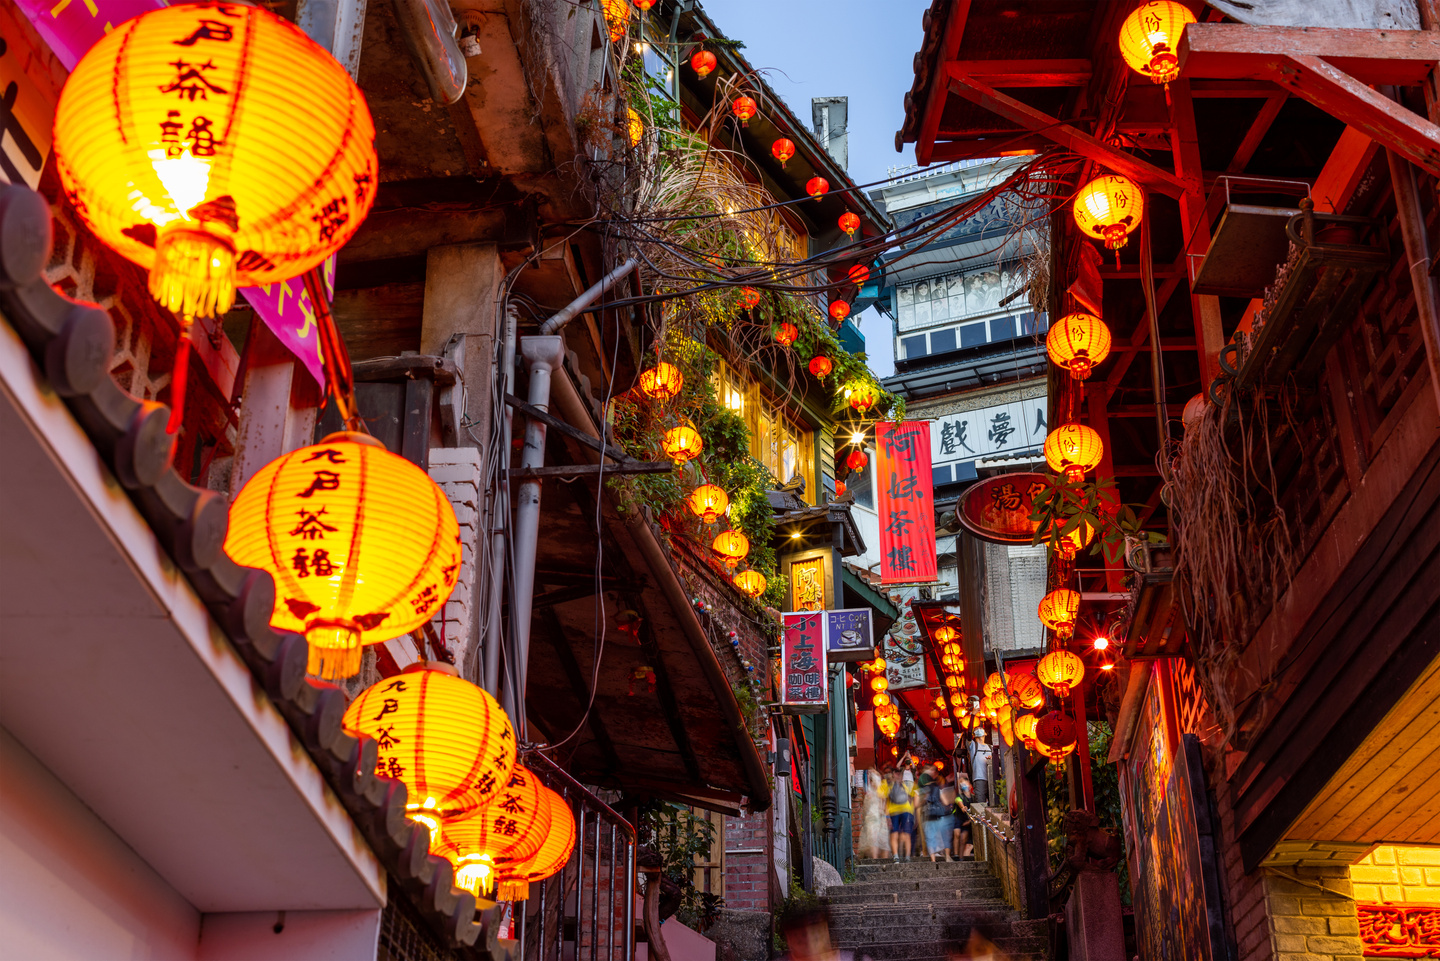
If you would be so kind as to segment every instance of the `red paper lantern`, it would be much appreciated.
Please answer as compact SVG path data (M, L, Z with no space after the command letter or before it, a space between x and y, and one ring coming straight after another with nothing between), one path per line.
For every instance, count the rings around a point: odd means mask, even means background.
M737 567L740 560L747 556L750 546L748 538L740 531L732 529L721 532L712 542L712 549L722 560L728 569L733 570Z
M642 12L648 12L658 0L632 0L632 2L636 8Z
M842 300L832 301L829 307L829 314L835 321L842 321L850 314L850 307L848 303Z
M864 469L868 462L868 458L864 451L858 449L851 452L846 459L846 464L849 469L853 471L859 471Z
M775 327L774 334L774 338L776 342L783 346L791 346L796 340L799 333L798 329L794 324L787 322L781 322Z
M692 55L691 62L692 67L700 78L704 78L717 67L717 59L712 52L701 50Z
M713 523L724 514L729 505L728 494L721 488L712 484L704 484L694 490L688 500L689 509L707 524Z
M807 193L812 197L818 200L828 192L829 188L829 184L827 180L817 175L809 180L806 185Z
M878 399L875 389L871 385L865 384L849 392L849 406L854 410L862 414L873 408Z
M642 372L639 379L642 391L647 395L658 400L664 400L677 396L683 385L683 376L678 368L666 362L659 362L656 366Z
M795 144L787 138L778 138L772 145L772 154L776 159L780 161L783 169L790 158L794 157L796 150Z
M870 272L868 267L863 264L856 264L851 267L847 273L848 280L857 286L862 286L869 278Z
M831 360L822 354L812 358L808 366L809 371L818 378L822 379L830 373L833 369L833 364Z
M1040 659L1036 667L1036 675L1040 682L1054 691L1057 697L1062 698L1068 697L1072 688L1082 680L1084 675L1084 665L1082 660L1072 652L1064 649L1050 652Z
M853 238L861 223L860 218L854 212L847 212L841 215L838 222L839 227L849 236Z
M740 96L735 99L732 105L732 112L740 121L742 126L748 127L748 121L756 115L758 108L756 101L748 96Z
M1046 627L1055 631L1062 640L1071 637L1078 614L1081 598L1079 592L1065 588L1058 588L1047 593L1039 604L1038 611L1039 618ZM1045 675L1040 673L1041 681L1045 681Z
M749 309L753 308L759 304L761 297L760 293L756 288L746 286L741 288L740 293L740 303L744 308Z

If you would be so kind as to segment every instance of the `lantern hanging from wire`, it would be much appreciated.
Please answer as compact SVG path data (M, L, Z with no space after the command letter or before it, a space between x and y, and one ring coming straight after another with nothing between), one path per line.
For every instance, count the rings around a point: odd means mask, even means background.
M808 195L818 200L828 192L829 188L829 184L826 179L817 175L811 178L806 184L806 190Z
M947 688L953 690L961 690L964 686L964 679L959 676L951 674L944 677L944 683Z
M680 369L666 362L659 362L653 367L642 372L639 379L642 391L650 397L659 400L665 400L677 396L683 387L684 379Z
M937 643L944 644L948 644L956 641L960 636L959 631L953 627L948 625L943 625L938 627L932 632L932 636Z
M1047 653L1036 665L1036 675L1040 682L1054 691L1057 697L1062 698L1068 697L1072 688L1082 680L1085 672L1083 662L1079 656L1070 651L1061 649Z
M733 101L731 109L735 117L740 120L742 127L748 127L749 120L756 116L758 108L756 101L751 97L741 95Z
M642 116L633 108L627 108L627 138L631 147L638 146L643 138L645 126Z
M764 594L768 583L766 578L758 571L748 570L734 575L733 582L740 591L751 598L757 598Z
M871 679L869 683L872 691L884 691L888 690L889 683L887 677L883 675L877 675Z
M871 385L866 383L850 390L848 400L849 406L854 410L862 414L867 412L874 407L878 400L877 390Z
M703 79L717 67L717 60L714 54L705 50L701 50L693 54L690 60L691 65L698 76Z
M790 346L795 342L799 334L798 328L793 324L789 322L781 322L774 327L774 338L776 342L782 346Z
M830 303L828 310L830 317L838 322L842 322L849 316L851 309L849 304L843 300L835 300Z
M662 448L666 455L670 457L678 467L699 456L703 451L703 441L698 432L692 425L684 423L666 431L662 438Z
M771 151L773 156L780 161L783 170L785 168L788 161L794 156L796 151L795 144L790 139L781 137L775 140L772 145Z
M1046 338L1047 353L1053 363L1068 370L1072 378L1082 380L1087 378L1094 367L1106 359L1110 351L1112 339L1108 326L1091 314L1081 312L1068 314L1051 326Z
M542 802L549 810L549 828L538 851L528 858L497 866L498 885L496 894L497 900L508 901L525 900L528 896L529 882L549 879L568 863L573 852L577 834L574 816L569 804L558 794L542 784L539 789Z
M868 462L868 457L864 451L857 449L849 453L846 458L846 466L852 471L860 471L864 469Z
M1024 673L1010 675L1009 691L1024 709L1033 710L1041 706L1044 702L1044 691L1039 679L1033 674Z
M983 693L987 696L992 696L1003 687L1003 679L999 672L992 672L986 679L982 687Z
M688 500L689 509L707 524L713 523L727 511L729 504L728 494L721 488L712 484L704 484L694 490Z
M857 286L862 286L868 281L870 274L869 268L863 264L854 264L847 272L847 279L853 284Z
M874 692L871 697L871 701L872 709L877 708L883 708L888 706L892 703L890 695L886 692Z
M750 544L748 539L740 530L730 529L719 533L712 543L712 550L720 557L727 568L731 570L735 569L743 558L748 555Z
M437 842L431 845L433 852L448 859L455 866L455 886L471 892L478 898L487 896L493 889L498 870L507 865L527 860L541 849L550 830L552 808L541 795L539 782L532 772L517 764L501 792L493 802L468 817L440 822Z
M488 692L456 676L454 666L435 662L417 662L398 675L383 679L360 693L344 712L342 725L349 734L373 738L377 744L376 775L399 779L407 788L407 814L433 827L443 820L467 816L495 799L508 783L516 762L515 736L508 716Z
M949 656L962 657L963 653L961 646L952 639L948 641L941 641L937 635L936 640L942 644L942 654Z
M944 694L937 694L934 699L934 704L936 708L943 710L946 706L946 700Z
M1082 550L1091 544L1096 534L1096 528L1086 520L1081 520L1077 527L1066 533L1059 536L1058 551L1061 557L1067 560L1073 559Z
M752 309L758 305L762 296L759 291L752 287L747 286L741 288L739 298L741 306L746 309Z
M950 694L949 699L950 706L957 712L962 712L967 708L966 697L961 691L955 691Z
M648 12L658 0L631 0L634 6L641 12Z
M1071 636L1078 614L1081 598L1077 591L1066 588L1058 588L1046 594L1042 599L1038 607L1038 616L1046 627L1056 632L1061 639L1067 639ZM1038 675L1043 683L1045 679L1043 675Z
M429 621L442 607L457 582L461 561L459 530L450 501L424 471L365 434L343 432L327 436L320 444L295 450L270 462L249 480L231 505L224 550L237 564L269 571L275 582L275 600L270 622L274 628L304 634L309 646L308 672L330 680L352 676L360 670L361 646L401 636Z
M999 708L996 719L998 728L1007 747L1013 747L1014 742L1013 719L1013 709L1006 703Z
M822 354L818 354L813 357L809 363L808 368L811 374L822 380L833 370L833 363L830 358Z
M1103 241L1108 249L1117 250L1126 244L1129 235L1140 226L1144 207L1143 191L1127 178L1116 175L1104 175L1091 181L1081 188L1073 204L1073 213L1076 223L1086 235Z
M1119 46L1122 57L1128 66L1156 83L1167 84L1179 77L1178 46L1186 26L1196 22L1196 17L1185 5L1175 0L1154 0L1142 4L1130 13L1122 24L1119 36Z
M1036 730L1038 723L1038 717L1033 714L1023 714L1013 720L1013 731L1027 749L1033 752L1037 750Z
M882 656L877 656L870 664L870 668L873 672L878 673L884 672L887 667L886 659Z
M1035 736L1037 744L1043 753L1054 763L1062 760L1076 749L1077 735L1075 722L1065 713L1058 711L1053 711L1039 718L1036 725Z
M860 227L861 223L859 216L852 212L847 211L839 217L838 225L849 237L853 238Z
M1065 475L1072 483L1082 480L1087 472L1096 468L1103 458L1103 444L1098 433L1090 427L1079 424L1065 424L1050 432L1045 441L1043 449L1047 463L1053 472Z

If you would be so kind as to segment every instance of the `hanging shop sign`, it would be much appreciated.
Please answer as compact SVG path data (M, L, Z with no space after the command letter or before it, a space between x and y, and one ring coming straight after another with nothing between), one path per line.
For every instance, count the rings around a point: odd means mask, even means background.
M848 662L874 659L876 650L873 629L871 608L860 608L826 611L824 625L826 654L829 662Z
M901 423L880 422L876 426L877 462L876 484L879 506L881 574L882 584L933 582L938 577L931 473L930 426L927 421L908 421Z
M0 108L0 181L37 188L52 142L51 130L59 85L63 80L63 73L50 66L54 63L37 46L28 31L22 30L13 7L0 5L0 37L5 41L0 46L0 89L3 93L3 104Z
M898 632L893 631L885 636L882 651L886 664L886 674L890 692L922 687L927 686L923 639L919 636L907 636Z
M825 657L825 612L791 612L782 614L781 663L781 710L787 714L803 714L824 713L828 708L828 674Z
M1002 544L1031 544L1039 524L1031 519L1034 498L1051 486L1045 474L1023 472L1005 474L981 480L970 487L960 496L957 514L960 522L970 533L982 540Z

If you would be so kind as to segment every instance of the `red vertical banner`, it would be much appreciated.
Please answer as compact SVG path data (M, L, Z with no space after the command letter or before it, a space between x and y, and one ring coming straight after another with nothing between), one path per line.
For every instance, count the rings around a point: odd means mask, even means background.
M876 425L877 463L874 481L878 499L880 528L880 556L882 584L909 583L934 581L938 578L934 516L929 423L925 421L907 421L899 424L882 421Z
M789 714L822 713L828 709L828 678L824 641L823 612L787 612L782 614L781 663L781 698L782 712Z

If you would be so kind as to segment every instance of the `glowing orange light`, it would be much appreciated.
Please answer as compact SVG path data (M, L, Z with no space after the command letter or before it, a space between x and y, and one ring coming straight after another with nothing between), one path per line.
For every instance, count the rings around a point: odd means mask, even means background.
M1015 736L1019 738L1027 749L1033 751L1037 749L1036 732L1038 717L1032 714L1025 714L1013 720L1013 729Z
M1100 464L1103 456L1103 444L1098 433L1088 426L1077 424L1065 424L1050 432L1044 444L1044 452L1047 463L1055 473L1062 473L1072 481L1078 481Z
M1039 618L1046 627L1055 631L1063 640L1071 636L1078 613L1081 598L1079 592L1066 588L1058 588L1047 593L1040 603L1038 609ZM1046 679L1041 675L1042 682Z
M871 699L872 708L883 708L891 705L891 699L887 692L874 692Z
M1073 204L1073 212L1076 223L1087 236L1103 240L1108 249L1117 249L1125 245L1129 234L1140 226L1145 202L1143 193L1134 183L1119 175L1105 175L1091 181L1081 189Z
M888 679L883 675L874 676L870 681L870 688L874 691L880 692L888 690Z
M950 695L949 700L950 706L961 713L966 707L966 696L957 690Z
M829 188L829 184L827 180L819 176L814 176L806 183L806 188L808 195L818 200L828 192Z
M860 218L854 212L847 212L841 215L838 222L839 227L852 239L861 224Z
M837 321L843 321L849 314L851 309L849 304L842 300L837 300L830 303L828 311L830 316Z
M632 0L633 5L641 12L648 12L658 0Z
M738 564L749 552L750 544L748 538L738 530L731 529L721 532L712 543L712 549L723 561L727 568L734 570Z
M705 484L695 488L688 501L689 509L707 524L714 523L726 511L729 505L728 494L721 488L712 484Z
M1109 647L1110 641L1106 636L1100 635L1093 640L1092 645L1096 650L1105 650Z
M757 598L766 592L768 582L765 577L757 571L747 570L735 575L733 582L743 593L752 598Z
M847 272L847 277L851 283L861 287L869 278L871 272L865 264L854 264Z
M569 861L574 848L577 833L574 817L569 805L559 794L542 785L540 789L542 801L549 810L549 828L538 851L527 859L500 866L498 870L499 883L497 899L510 901L523 900L528 896L528 882L544 880L554 875Z
M692 55L690 62L692 67L700 78L704 78L715 69L717 62L715 55L709 51L701 50Z
M964 686L964 679L955 675L947 675L944 679L944 683L946 687L952 690L961 690Z
M517 764L499 795L487 806L464 818L440 822L438 840L432 846L433 851L451 861L455 868L455 885L480 898L492 891L498 868L527 860L540 850L550 830L552 807L542 799L540 784L534 774Z
M1178 45L1186 25L1197 22L1194 14L1184 5L1174 0L1154 0L1142 4L1130 13L1122 25L1119 36L1119 46L1122 57L1133 70L1150 78L1153 82L1167 84L1179 77Z
M808 366L809 371L818 378L823 380L833 369L833 362L827 357L822 354L812 358Z
M1066 714L1056 711L1044 715L1036 722L1035 739L1039 748L1052 762L1058 762L1074 751L1077 741L1075 722Z
M601 0L603 14L608 26L608 35L611 42L616 42L625 35L632 12L628 0Z
M787 138L778 138L772 145L771 151L773 156L780 161L783 169L784 169L788 160L794 156L796 151L795 144Z
M679 394L683 386L684 379L680 370L672 364L662 362L642 372L639 379L642 391L649 396L658 400L669 399Z
M952 635L952 639L947 641L941 641L937 636L936 641L942 644L942 654L959 658L963 656L963 651L959 644L955 642Z
M787 322L781 322L774 328L774 338L779 345L784 346L789 346L794 343L797 338L799 333L798 329L794 324Z
M677 467L699 456L703 451L703 441L695 428L687 423L667 430L662 439L662 448L667 456L671 457Z
M943 625L938 627L932 632L932 636L936 642L943 645L953 643L961 636L958 630L948 625Z
M643 119L639 113L633 108L627 108L627 135L630 146L635 147L641 142L645 130Z
M1073 313L1063 317L1050 328L1046 338L1047 354L1056 365L1067 369L1073 378L1082 380L1088 377L1092 369L1106 358L1111 348L1111 335L1108 327L1099 319L1087 313Z
M860 450L856 450L848 454L846 460L846 464L849 469L853 471L860 471L864 469L868 462L868 458L864 451Z
M1047 653L1036 665L1036 675L1043 684L1053 690L1058 697L1063 698L1068 696L1072 687L1079 683L1084 675L1084 663L1078 656L1068 650L1060 650Z
M732 112L736 118L740 120L742 126L748 127L748 121L756 115L758 108L756 101L748 96L739 96L732 103Z
M360 670L361 646L401 636L429 621L447 600L457 581L461 560L459 529L449 500L424 471L364 434L338 433L271 461L249 480L232 504L224 551L238 564L267 570L275 580L275 600L270 623L275 628L304 634L309 645L308 672L331 680L352 676Z
M1038 678L1031 674L1012 674L1010 678L1009 690L1024 709L1034 710L1044 704L1044 694L1042 686Z

